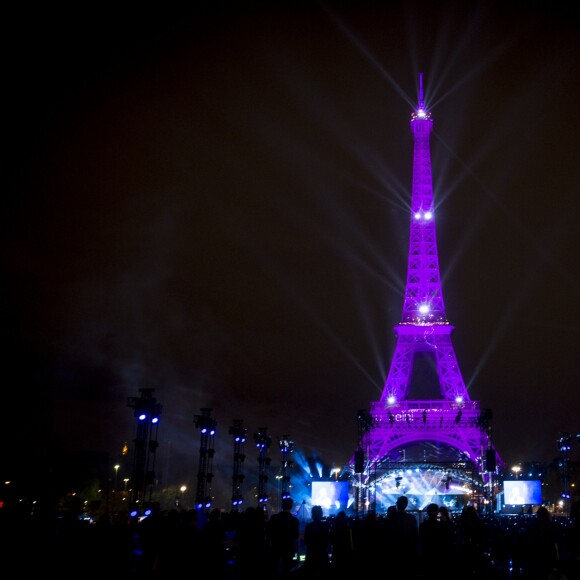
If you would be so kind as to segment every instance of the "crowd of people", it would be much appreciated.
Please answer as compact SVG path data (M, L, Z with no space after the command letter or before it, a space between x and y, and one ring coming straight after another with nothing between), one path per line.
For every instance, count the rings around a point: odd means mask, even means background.
M501 579L516 578L536 580L559 578L573 580L580 578L580 526L577 514L570 518L555 518L542 506L532 516L481 515L473 505L466 505L460 513L451 514L445 507L432 503L419 513L409 512L407 496L402 495L383 515L370 510L361 517L349 516L344 510L330 517L319 505L310 506L308 518L299 518L292 498L283 500L280 511L269 517L264 507L248 507L239 511L176 509L163 512L154 504L148 517L132 517L127 511L90 523L74 517L40 517L3 519L1 524L5 563L12 557L21 574L52 571L62 578L102 577L106 574L129 578L179 578L199 572L212 578L228 580L287 580L341 578L354 574L379 574L386 578L419 579L442 576L450 579Z

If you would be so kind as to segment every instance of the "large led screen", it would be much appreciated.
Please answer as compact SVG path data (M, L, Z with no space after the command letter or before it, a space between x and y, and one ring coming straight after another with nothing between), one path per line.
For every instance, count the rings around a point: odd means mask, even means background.
M512 480L503 482L504 500L505 505L520 505L541 504L542 502L541 480Z
M312 482L311 487L312 492L311 497L311 501L312 505L320 505L323 509L325 515L335 514L341 510L346 510L349 498L348 494L349 488L348 482L327 481Z

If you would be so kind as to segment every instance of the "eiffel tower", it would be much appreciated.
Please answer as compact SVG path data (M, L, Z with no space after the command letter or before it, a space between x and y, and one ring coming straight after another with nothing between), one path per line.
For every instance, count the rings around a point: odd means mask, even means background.
M471 400L460 371L452 342L454 327L448 322L443 297L437 247L430 149L430 136L434 123L425 105L422 74L419 74L418 108L412 113L410 124L414 140L414 154L412 192L410 212L410 236L407 275L401 322L394 326L396 344L389 372L379 401L371 402L370 413L359 411L360 447L355 454L354 469L363 485L376 490L381 477L406 467L420 468L437 467L445 474L448 489L452 469L474 472L480 482L489 483L493 474L503 463L491 442L491 410L480 410L479 402ZM414 366L419 358L430 363L431 373L438 378L441 398L430 400L414 400L409 398Z

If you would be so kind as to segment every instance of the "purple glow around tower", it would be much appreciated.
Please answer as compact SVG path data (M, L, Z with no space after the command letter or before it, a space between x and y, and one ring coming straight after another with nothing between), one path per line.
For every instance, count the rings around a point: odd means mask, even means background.
M418 106L412 115L410 124L414 139L414 156L410 221L410 235L407 276L401 324L396 325L397 345L381 400L387 406L407 398L414 358L418 351L429 351L435 358L443 398L452 401L469 401L469 396L459 369L451 340L454 327L449 324L446 316L439 267L434 212L430 144L430 136L433 126L430 112L425 107L422 78L420 73Z
M485 454L492 449L491 440L482 420L478 402L470 399L459 368L451 339L454 327L447 322L443 297L437 250L429 138L433 127L431 115L425 105L422 78L420 74L418 106L412 115L410 124L414 139L414 156L410 218L410 235L407 277L401 322L394 327L396 346L380 400L371 404L372 427L362 436L362 447L368 455L366 476L380 465L402 455L409 461L411 446L428 444L435 447L443 445L450 449L455 461L463 461L466 457L481 473L486 471ZM414 363L417 356L431 357L438 376L440 399L424 400L408 399ZM497 464L501 466L501 459L497 455Z

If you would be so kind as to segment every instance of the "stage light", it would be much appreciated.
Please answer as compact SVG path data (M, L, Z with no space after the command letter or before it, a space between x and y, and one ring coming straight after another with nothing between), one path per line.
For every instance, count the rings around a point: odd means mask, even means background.
M566 433L561 433L561 434L558 440L559 450L565 453L571 450L572 437L570 434Z

